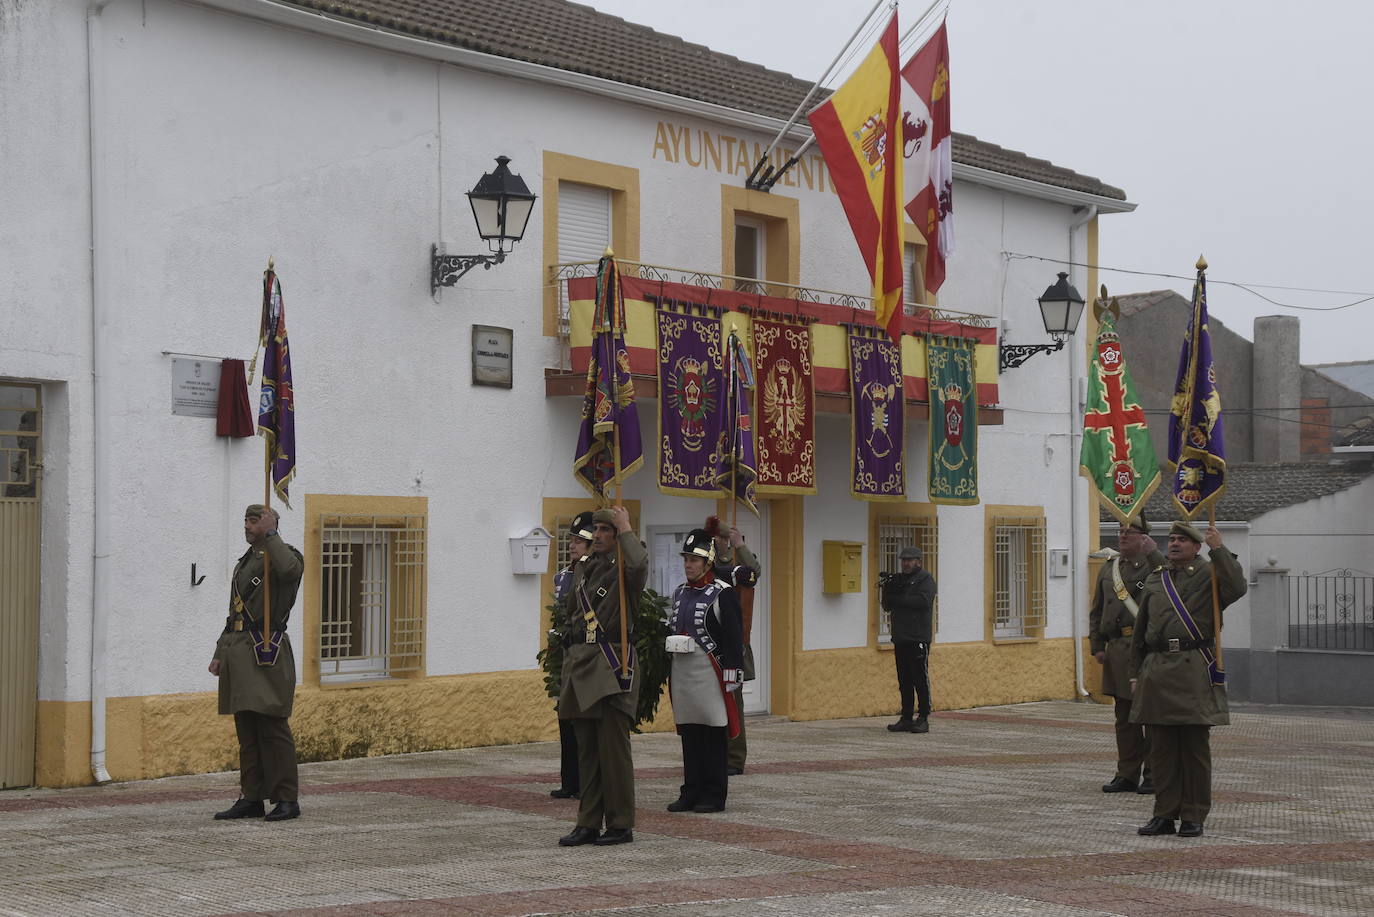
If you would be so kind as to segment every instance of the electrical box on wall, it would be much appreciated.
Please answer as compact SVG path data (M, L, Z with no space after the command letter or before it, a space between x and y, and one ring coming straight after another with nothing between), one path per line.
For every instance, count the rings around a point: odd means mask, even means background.
M863 542L835 541L822 541L823 553L823 592L828 594L855 593L862 591L862 558Z
M1070 571L1069 566L1069 559L1070 557L1068 549L1053 549L1049 551L1049 575L1052 577L1067 577Z

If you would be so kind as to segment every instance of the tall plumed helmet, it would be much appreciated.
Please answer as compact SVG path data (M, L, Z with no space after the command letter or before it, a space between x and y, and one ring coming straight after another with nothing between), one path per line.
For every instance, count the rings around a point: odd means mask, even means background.
M686 537L680 553L684 556L698 556L706 559L709 564L713 564L715 559L715 552L714 539L706 529L693 529Z
M707 517L704 527L704 530L708 537L714 538L719 537L725 534L722 522L719 516L713 514Z
M568 535L589 542L593 541L593 512L589 510L577 514L569 526Z

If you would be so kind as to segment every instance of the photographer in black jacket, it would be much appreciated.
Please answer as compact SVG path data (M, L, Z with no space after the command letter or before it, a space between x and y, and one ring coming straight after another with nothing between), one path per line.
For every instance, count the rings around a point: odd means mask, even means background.
M922 568L923 551L918 547L912 546L902 549L899 556L901 573L880 575L881 605L890 615L890 626L901 699L901 715L899 720L886 728L892 732L925 733L929 731L928 718L931 709L928 664L932 633L932 607L937 589L935 579Z

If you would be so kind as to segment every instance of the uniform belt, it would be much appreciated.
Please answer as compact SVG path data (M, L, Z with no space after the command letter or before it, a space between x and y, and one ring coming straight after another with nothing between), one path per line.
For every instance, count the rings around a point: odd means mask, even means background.
M1194 640L1187 640L1171 638L1152 648L1152 652L1174 653L1205 648L1210 649L1213 644L1212 639Z

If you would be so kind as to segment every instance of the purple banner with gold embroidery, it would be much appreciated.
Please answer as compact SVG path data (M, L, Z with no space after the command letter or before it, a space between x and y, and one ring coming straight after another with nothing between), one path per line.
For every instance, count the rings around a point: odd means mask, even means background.
M849 370L852 410L852 476L851 493L857 498L875 501L905 501L905 461L904 389L899 345L880 335L881 329L850 327L848 336Z
M1192 314L1182 348L1169 426L1169 460L1175 465L1173 487L1175 501L1185 519L1190 519L1205 507L1220 500L1226 486L1226 467L1221 402L1216 383L1216 371L1211 352L1206 296L1205 261L1199 258L1192 302Z
M576 478L603 502L613 500L612 485L619 487L624 479L641 467L643 453L629 360L624 343L625 316L620 272L613 257L603 257L599 263L592 345L573 469Z
M658 350L660 459L659 466L659 490L670 494L718 498L721 490L716 477L728 450L726 438L725 384L720 319L712 317L660 308L656 313Z

